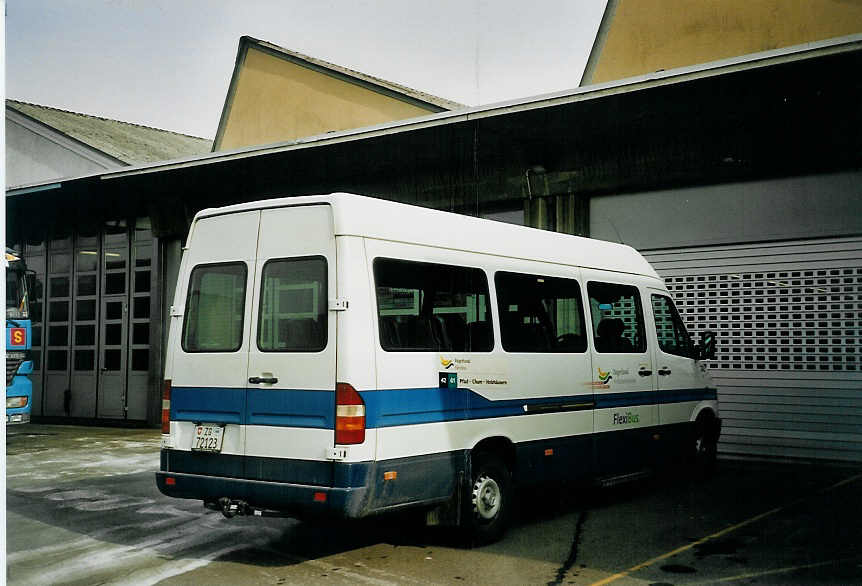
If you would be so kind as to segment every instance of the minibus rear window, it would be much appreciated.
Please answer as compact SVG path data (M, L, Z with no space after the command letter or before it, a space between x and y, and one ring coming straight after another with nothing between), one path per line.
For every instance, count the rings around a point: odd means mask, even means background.
M493 339L487 279L485 273L480 269L428 263L379 258L374 261L374 272L381 347L388 351L433 351L488 352L493 349Z
M263 269L257 344L260 350L267 352L319 352L327 346L328 313L327 292L327 260L321 256L271 260L267 261Z
M199 265L192 270L188 291L182 340L183 350L187 352L233 352L238 350L242 343L242 337L247 269L245 263L225 263L223 264Z

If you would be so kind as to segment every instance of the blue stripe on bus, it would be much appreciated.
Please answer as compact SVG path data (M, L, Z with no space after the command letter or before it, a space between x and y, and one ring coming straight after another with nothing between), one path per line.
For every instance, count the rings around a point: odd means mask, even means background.
M334 392L324 391L285 389L249 389L202 387L173 387L171 391L171 420L188 421L311 428L334 429Z
M171 419L179 421L189 421L243 424L243 415L245 411L245 397L246 389L207 387L171 387Z
M373 428L524 415L540 412L567 411L572 404L597 409L717 399L715 389L691 389L585 394L552 397L490 400L466 388L448 389L428 388L373 390L359 391L366 405L366 428ZM334 429L334 391L282 389L241 389L202 387L173 387L171 399L171 420L328 429Z

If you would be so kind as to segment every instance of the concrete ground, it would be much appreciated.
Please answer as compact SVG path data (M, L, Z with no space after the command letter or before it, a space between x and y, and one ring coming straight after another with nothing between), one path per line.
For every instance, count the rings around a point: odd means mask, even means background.
M204 509L200 502L166 498L156 490L153 473L158 467L159 431L28 425L7 430L7 579L9 584L298 584L321 583L352 584L714 584L862 584L862 467L722 461L711 482L698 483L679 478L658 478L615 489L548 490L521 495L516 523L500 543L466 550L445 530L420 527L403 518L383 518L348 524L305 523L289 519L229 518Z

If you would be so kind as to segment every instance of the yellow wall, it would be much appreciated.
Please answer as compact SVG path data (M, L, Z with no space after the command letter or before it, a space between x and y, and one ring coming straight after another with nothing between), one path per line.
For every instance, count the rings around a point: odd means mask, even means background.
M862 0L619 0L592 78L588 83L597 83L752 53L853 34L862 32Z
M238 75L235 90L224 125L220 143L216 145L215 150L228 150L240 147L284 141L335 131L360 127L429 114L433 110L421 108L363 87L299 65L250 46Z

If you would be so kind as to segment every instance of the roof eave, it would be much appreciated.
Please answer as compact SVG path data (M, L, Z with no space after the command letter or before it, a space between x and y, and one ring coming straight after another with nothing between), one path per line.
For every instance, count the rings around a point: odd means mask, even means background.
M303 138L296 140L251 147L144 165L134 166L113 172L92 174L87 176L109 179L210 164L222 161L246 158L361 139L477 119L595 99L662 86L677 84L697 79L718 76L742 70L753 70L763 67L829 55L862 50L862 33L829 40L806 44L660 72L558 92L524 98L452 112L445 112L367 127Z

